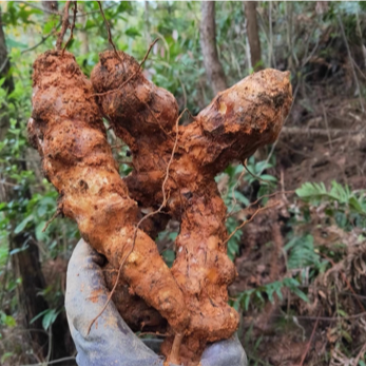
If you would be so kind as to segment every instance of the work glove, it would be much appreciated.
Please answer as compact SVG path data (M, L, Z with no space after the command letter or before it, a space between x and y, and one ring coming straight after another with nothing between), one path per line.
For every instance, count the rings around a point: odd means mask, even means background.
M154 352L135 335L121 317L112 301L108 305L92 326L89 335L87 330L92 321L101 311L107 300L109 291L106 287L101 267L104 261L104 257L99 254L88 244L84 240L80 240L75 249L68 265L66 297L65 305L67 317L72 337L75 343L77 351L76 361L79 366L163 366L163 359ZM236 335L230 339L217 342L208 346L201 357L201 366L247 366L247 360L245 352Z

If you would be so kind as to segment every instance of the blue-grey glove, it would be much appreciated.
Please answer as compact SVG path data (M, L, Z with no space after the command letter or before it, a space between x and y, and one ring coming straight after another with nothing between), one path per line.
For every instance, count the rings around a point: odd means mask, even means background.
M119 314L114 304L110 302L105 310L92 327L89 334L87 334L90 323L103 307L107 299L109 291L106 287L101 267L101 256L84 241L80 239L70 260L67 273L66 310L70 330L78 352L76 359L79 366L163 366L163 359L146 346L130 329ZM201 366L247 366L247 357L238 339L235 335L232 339L220 341L207 347L202 356L201 361Z

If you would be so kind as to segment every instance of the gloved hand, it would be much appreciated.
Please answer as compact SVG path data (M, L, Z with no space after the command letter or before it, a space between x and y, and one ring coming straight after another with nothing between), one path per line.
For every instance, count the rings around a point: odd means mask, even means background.
M103 307L107 299L109 292L105 285L103 274L100 266L103 261L102 257L84 241L80 240L76 247L70 260L67 273L66 310L70 330L78 352L76 359L79 366L163 366L163 359L146 346L130 329L119 314L114 304L111 300L106 309L94 324L89 334L87 333L90 323ZM247 366L247 360L245 352L236 335L232 339L220 341L207 347L202 356L201 361L201 366Z

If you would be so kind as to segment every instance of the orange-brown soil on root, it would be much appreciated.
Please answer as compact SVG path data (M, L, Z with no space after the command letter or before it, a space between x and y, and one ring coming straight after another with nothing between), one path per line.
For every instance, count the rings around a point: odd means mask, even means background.
M167 331L167 323L157 310L148 305L143 299L133 292L133 290L127 283L120 279L113 295L112 300L121 315L125 321L133 331L156 332L163 334ZM103 267L107 288L112 289L117 279L117 275L118 269L113 268L112 264L108 263Z
M116 134L128 144L133 154L134 171L125 180L133 197L142 207L157 208L163 202L162 185L176 138L177 146L165 188L168 199L165 210L173 217L181 222L181 229L176 241L176 258L172 270L174 277L184 294L186 305L190 311L191 321L182 343L180 353L181 362L187 365L198 364L202 351L207 343L230 337L238 327L238 313L228 305L227 287L232 283L236 274L234 266L227 256L226 208L218 192L214 179L215 175L224 170L230 162L237 160L242 161L254 153L257 148L275 141L290 108L292 96L289 74L270 69L251 75L229 89L217 95L209 106L204 109L188 126L180 126L177 135L174 127L178 117L178 108L174 97L167 91L157 87L140 73L138 63L131 57L120 51L121 63L112 52L108 51L100 55L100 63L94 68L91 79L102 111L108 118ZM171 350L173 337L163 344L163 351L167 356Z
M155 308L169 323L176 332L183 332L189 321L189 313L186 307L183 295L170 271L159 254L154 242L145 232L136 229L138 218L138 208L135 200L131 199L126 185L118 174L118 168L106 139L106 132L97 105L92 97L92 85L82 73L72 54L50 51L38 57L33 66L33 113L28 125L29 136L41 155L44 174L53 183L60 195L58 209L66 216L76 221L83 238L99 252L105 256L112 267L116 270L134 247L123 266L122 282L129 285L128 291L141 297L147 303L140 306L144 311L151 307ZM131 307L127 306L126 311L130 311Z

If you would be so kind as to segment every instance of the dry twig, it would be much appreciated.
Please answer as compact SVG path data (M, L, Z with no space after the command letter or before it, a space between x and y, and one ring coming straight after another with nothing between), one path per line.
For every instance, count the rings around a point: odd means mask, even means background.
M319 320L319 318L317 318L316 323L315 323L309 340L306 346L306 348L302 356L299 366L303 366L305 360L311 345L313 338L315 334L315 332L318 326Z
M48 227L52 222L53 220L59 216L62 212L63 211L59 208L58 207L56 211L53 215L46 223L43 229L42 228L42 233L46 231Z
M235 228L235 229L228 237L223 244L227 244L228 242L237 231L241 229L247 224L253 220L257 214L261 212L272 208L277 206L278 204L279 203L275 203L275 204L267 206L257 209L254 213L250 218L250 219L244 221L242 224ZM279 192L282 193L284 192Z
M282 191L277 191L271 194L266 194L259 197L256 201L252 202L249 206L244 208L244 210L247 210L252 207L259 203L259 201L263 199L264 198L270 198L279 194L285 195L294 193L296 191L291 190L287 191L284 191L280 190ZM242 212L242 210L240 210L238 211L227 215L227 219L230 215L231 216L240 212Z
M73 1L74 5L73 19L73 23L72 23L70 36L68 40L66 42L62 51L62 55L63 55L68 44L71 40L73 37L73 33L75 26L76 21L77 7L77 1Z
M105 16L101 3L101 1L97 1L98 5L99 5L100 11L106 26L108 34L108 40L109 42L112 46L117 59L121 62L123 62L118 54L116 47L113 41L111 31L110 26Z
M57 51L61 51L61 48L64 36L66 32L69 25L69 13L70 1L67 1L65 5L64 10L62 22L62 27L57 39L56 43L56 47Z

